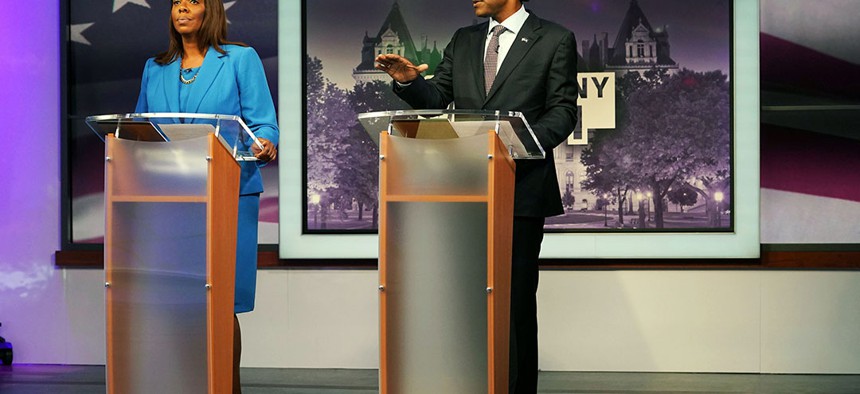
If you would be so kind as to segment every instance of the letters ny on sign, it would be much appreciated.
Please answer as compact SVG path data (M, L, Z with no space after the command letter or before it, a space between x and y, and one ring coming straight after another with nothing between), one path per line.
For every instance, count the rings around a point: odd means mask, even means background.
M588 145L588 136L590 131L597 129L614 129L616 124L616 103L615 72L596 72L594 73L579 73L578 78L580 95L578 102L581 111L578 128L568 139L568 145Z

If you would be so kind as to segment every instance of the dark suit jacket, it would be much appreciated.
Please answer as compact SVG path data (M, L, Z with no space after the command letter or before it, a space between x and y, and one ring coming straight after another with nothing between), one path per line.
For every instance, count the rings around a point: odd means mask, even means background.
M547 154L545 160L517 160L514 215L518 216L545 217L564 213L556 175L552 150L567 138L576 126L578 86L576 81L577 59L575 35L563 27L530 14L503 61L490 92L485 96L483 69L484 46L488 35L488 22L459 29L445 49L443 58L431 80L417 79L407 86L401 87L395 84L394 92L414 108L425 109L445 108L453 101L457 109L473 109L519 111L523 113Z

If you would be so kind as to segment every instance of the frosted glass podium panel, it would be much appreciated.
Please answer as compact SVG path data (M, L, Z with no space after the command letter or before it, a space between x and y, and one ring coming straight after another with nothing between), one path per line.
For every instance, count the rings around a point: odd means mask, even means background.
M114 393L152 393L159 392L208 393L206 330L207 326L206 261L206 206L202 203L179 203L123 202L113 204L113 233L109 258L112 262L106 280L110 285L107 292L109 317L111 329L107 338L110 357L109 380Z
M160 196L164 195L197 197L204 198L207 192L208 178L208 165L206 158L210 141L204 137L167 143L133 141L117 138L114 144L111 159L107 163L116 174L123 174L112 179L109 192L116 196Z
M419 140L394 137L389 139L391 148L384 160L388 173L387 192L392 195L428 195L432 194L445 195L483 196L487 194L488 180L486 147L488 142L486 134L464 138Z
M389 219L385 255L389 262L386 267L385 293L388 301L385 309L387 354L388 393L488 393L487 266L487 249L475 246L487 244L487 203L469 202L436 203L432 202L392 202L387 205Z
M207 212L206 199L208 179L208 138L200 138L170 143L146 142L111 138L107 164L106 198L114 203L107 205L106 259L107 307L108 318L109 380L113 393L171 392L208 393L206 334L207 323L206 216Z
M471 131L452 125L460 122L424 114L393 115L389 113L360 114L361 122L368 128L383 127L377 131L380 148L379 292L380 296L380 393L507 393L511 247L515 163L511 155L521 144L511 140L504 141L493 120ZM459 113L457 119L469 119L466 113Z
M107 393L227 393L232 391L232 369L233 309L238 197L240 169L236 150L207 127L184 127L184 138L160 139L154 137L151 121L138 119L122 138L113 133L105 133L105 281L107 360ZM123 126L112 126L122 134Z

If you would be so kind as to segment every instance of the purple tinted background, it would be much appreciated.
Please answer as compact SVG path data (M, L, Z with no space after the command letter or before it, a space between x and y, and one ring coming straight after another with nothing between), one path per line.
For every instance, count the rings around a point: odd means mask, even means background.
M352 70L360 61L361 40L365 32L370 36L376 36L394 0L351 2L336 0L308 0L307 16L308 42L308 54L321 58L326 68L326 76L343 88L353 88ZM731 25L730 16L725 11L731 4L729 0L636 0L654 28L668 26L673 58L680 66L695 70L729 70L729 54L725 52L725 33ZM631 2L622 0L538 0L526 3L526 7L540 16L566 26L576 34L579 46L585 40L592 41L595 34L608 33L611 46L618 32L618 28ZM484 19L475 17L470 0L433 1L415 0L397 0L416 46L421 47L426 37L430 49L435 44L442 51L456 29ZM349 23L332 23L332 19L353 21Z
M49 1L35 3L2 1L0 5L0 102L0 138L5 146L0 157L0 283L0 335L14 343L16 363L35 359L58 360L61 356L49 350L64 348L68 343L67 337L57 334L57 328L67 324L66 304L55 300L62 300L65 292L63 271L55 269L51 258L60 245L60 69L60 20L58 3Z

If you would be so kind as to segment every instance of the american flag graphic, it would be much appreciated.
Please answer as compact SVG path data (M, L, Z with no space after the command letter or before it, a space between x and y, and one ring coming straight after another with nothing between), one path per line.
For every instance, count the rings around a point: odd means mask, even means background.
M860 238L860 149L860 80L856 77L860 71L860 46L856 39L860 34L860 20L856 0L828 0L813 2L798 0L761 0L761 99L762 103L761 134L761 242L776 244L804 244L857 243Z
M71 241L75 243L99 243L103 241L104 227L103 185L104 181L104 145L84 123L86 116L99 114L128 113L134 110L140 87L140 80L145 60L167 49L171 2L166 0L69 0L65 8L68 12L66 68L67 72L66 95L68 102L68 170L70 175L71 217ZM224 2L228 20L228 40L243 42L254 47L262 59L270 88L277 107L278 65L277 54L278 21L277 0L235 0ZM277 243L278 231L277 161L263 168L263 176L266 190L261 199L260 224L260 243Z

